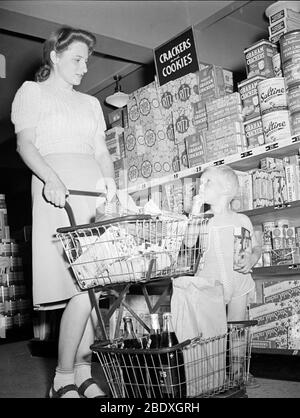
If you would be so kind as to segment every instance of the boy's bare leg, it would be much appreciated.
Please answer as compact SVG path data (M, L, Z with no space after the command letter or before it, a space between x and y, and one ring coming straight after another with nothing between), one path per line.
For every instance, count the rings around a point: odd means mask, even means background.
M233 331L230 335L229 348L230 352L229 359L229 371L230 381L242 381L243 377L246 372L245 366L246 354L246 343L245 336L242 332L242 327L241 330ZM228 322L233 321L243 321L247 319L247 300L248 296L247 294L240 297L233 298L228 305Z

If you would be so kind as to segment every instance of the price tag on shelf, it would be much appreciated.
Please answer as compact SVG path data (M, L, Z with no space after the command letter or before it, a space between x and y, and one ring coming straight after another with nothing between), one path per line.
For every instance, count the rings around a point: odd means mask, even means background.
M200 173L202 171L202 167L201 166L197 166L196 168L195 166L195 171L196 173Z
M293 136L291 142L294 143L300 142L300 135L298 135L294 137Z
M292 353L293 357L294 356L299 354L299 350L293 350Z
M240 158L245 158L253 155L253 151L251 150L243 152L242 152L240 156Z
M177 172L173 174L173 179L178 179L179 177L179 173Z
M274 149L278 148L278 142L273 142L275 143L272 143L268 145L265 146L265 150L268 151L270 151Z
M219 161L214 161L213 165L218 166L224 164L224 160L217 160Z
M274 206L274 210L278 210L287 208L291 207L291 204L287 203L282 203L284 204L279 204Z

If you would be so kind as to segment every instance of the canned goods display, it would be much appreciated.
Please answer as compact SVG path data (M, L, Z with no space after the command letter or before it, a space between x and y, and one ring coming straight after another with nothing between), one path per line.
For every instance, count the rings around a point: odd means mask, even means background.
M5 302L0 302L0 315L3 315L5 311Z
M266 144L279 141L280 140L288 138L291 136L291 129L290 125L289 112L286 110L282 110L280 111L275 111L267 113L262 116L262 122L265 141Z
M291 87L287 90L287 94L288 104L289 110L291 114L298 112L300 112L300 83Z
M262 115L271 111L287 110L287 96L286 92L285 81L283 77L273 77L259 82L257 86L258 92L259 102Z
M295 85L300 83L300 58L296 59L298 60L293 60L289 61L285 64L283 64L283 73L285 80L286 85L288 89L294 86Z
M4 306L5 304L5 313L8 315L14 315L17 311L17 305L16 301L12 300L6 300Z
M290 115L290 122L291 132L292 136L300 135L300 112L297 112Z
M281 59L283 64L289 60L293 59L300 58L300 30L294 30L292 31L286 32L286 33L282 35L279 41L280 43Z

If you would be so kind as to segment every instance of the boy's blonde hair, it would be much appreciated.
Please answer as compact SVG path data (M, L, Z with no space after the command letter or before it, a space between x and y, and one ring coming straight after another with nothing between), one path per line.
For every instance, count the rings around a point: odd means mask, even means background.
M212 173L220 178L221 183L225 185L224 191L226 191L226 195L232 200L237 194L238 193L239 185L238 177L234 170L230 167L226 165L221 165L223 166L211 166L206 168L203 172L203 173L208 172Z

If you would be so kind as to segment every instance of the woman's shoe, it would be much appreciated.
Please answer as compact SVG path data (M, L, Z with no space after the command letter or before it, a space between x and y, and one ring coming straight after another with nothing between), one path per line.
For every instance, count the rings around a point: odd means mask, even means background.
M79 391L76 385L74 384L71 384L64 386L57 390L57 391L55 390L53 385L51 386L49 394L49 398L62 398L63 396L64 395L69 392L74 391L78 394L78 398L80 398Z
M87 398L87 396L85 394L86 389L92 385L93 384L97 385L98 386L96 382L93 378L88 378L78 387L78 391L79 395L85 398ZM103 398L108 396L104 394L102 395L95 396L95 398Z

